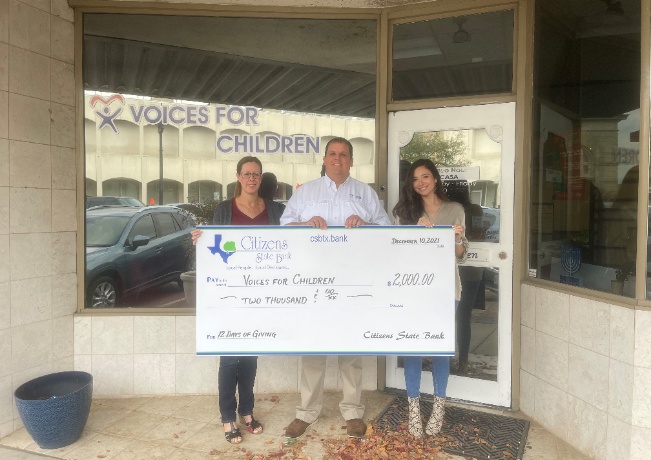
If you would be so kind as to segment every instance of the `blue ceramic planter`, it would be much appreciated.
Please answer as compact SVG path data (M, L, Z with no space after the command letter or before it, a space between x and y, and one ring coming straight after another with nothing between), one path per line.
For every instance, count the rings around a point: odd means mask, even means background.
M66 446L74 442L80 438L88 418L92 397L92 385L93 379L90 373L75 371L68 371L45 375L29 381L20 386L14 393L16 405L20 416L27 431L40 447L44 449L54 449Z

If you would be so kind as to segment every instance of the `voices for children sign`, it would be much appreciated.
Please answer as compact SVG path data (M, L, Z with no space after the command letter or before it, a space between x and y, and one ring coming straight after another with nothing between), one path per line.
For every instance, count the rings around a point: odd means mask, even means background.
M89 108L95 115L99 123L99 129L109 129L119 135L117 119L125 119L137 125L148 125L197 126L214 127L227 123L229 127L236 126L258 126L261 109L248 106L174 104L152 103L142 100L127 100L122 94L104 95L94 95L89 100ZM320 138L299 134L289 136L270 134L261 135L243 134L220 134L216 140L217 151L224 154L319 154Z
M197 244L197 300L196 327L197 355L346 354L454 355L455 346L454 298L455 294L454 235L451 227L366 227L351 229L330 226L326 231L305 227L224 227L204 226L202 235Z

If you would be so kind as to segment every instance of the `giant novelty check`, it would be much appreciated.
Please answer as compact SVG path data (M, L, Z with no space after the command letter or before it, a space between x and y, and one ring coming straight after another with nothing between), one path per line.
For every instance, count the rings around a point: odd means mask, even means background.
M455 348L454 302L455 292L454 257L454 235L451 227L366 227L350 229L334 227L323 230L304 227L226 227L202 226L203 233L197 244L197 355L322 354L380 354L453 355Z

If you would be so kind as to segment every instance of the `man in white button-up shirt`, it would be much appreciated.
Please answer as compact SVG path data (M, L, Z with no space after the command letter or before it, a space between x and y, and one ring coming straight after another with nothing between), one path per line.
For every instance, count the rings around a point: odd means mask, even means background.
M324 156L325 176L301 185L291 197L280 220L280 225L304 225L322 229L326 229L328 225L350 228L366 225L391 225L391 221L383 208L375 191L368 185L350 177L350 169L353 163L353 148L350 141L336 136L327 143ZM287 438L298 438L318 419L323 405L323 392L327 357L322 355L302 356L301 393L301 405L297 407L296 419L286 428ZM358 356L338 356L339 369L343 384L343 398L340 404L340 410L347 423L347 434L352 437L363 437L366 431L366 425L363 421L364 406L360 402L362 383L362 358Z

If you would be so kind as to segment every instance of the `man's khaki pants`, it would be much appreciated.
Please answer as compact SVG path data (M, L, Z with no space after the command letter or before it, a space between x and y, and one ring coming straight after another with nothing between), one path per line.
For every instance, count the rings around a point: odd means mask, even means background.
M325 377L327 355L308 355L302 357L301 388L301 405L297 407L296 418L309 423L316 421L321 412L323 404L324 381ZM346 420L363 418L364 406L360 403L362 383L362 356L339 355L338 360L339 369L342 382L343 398L339 405L342 416Z

